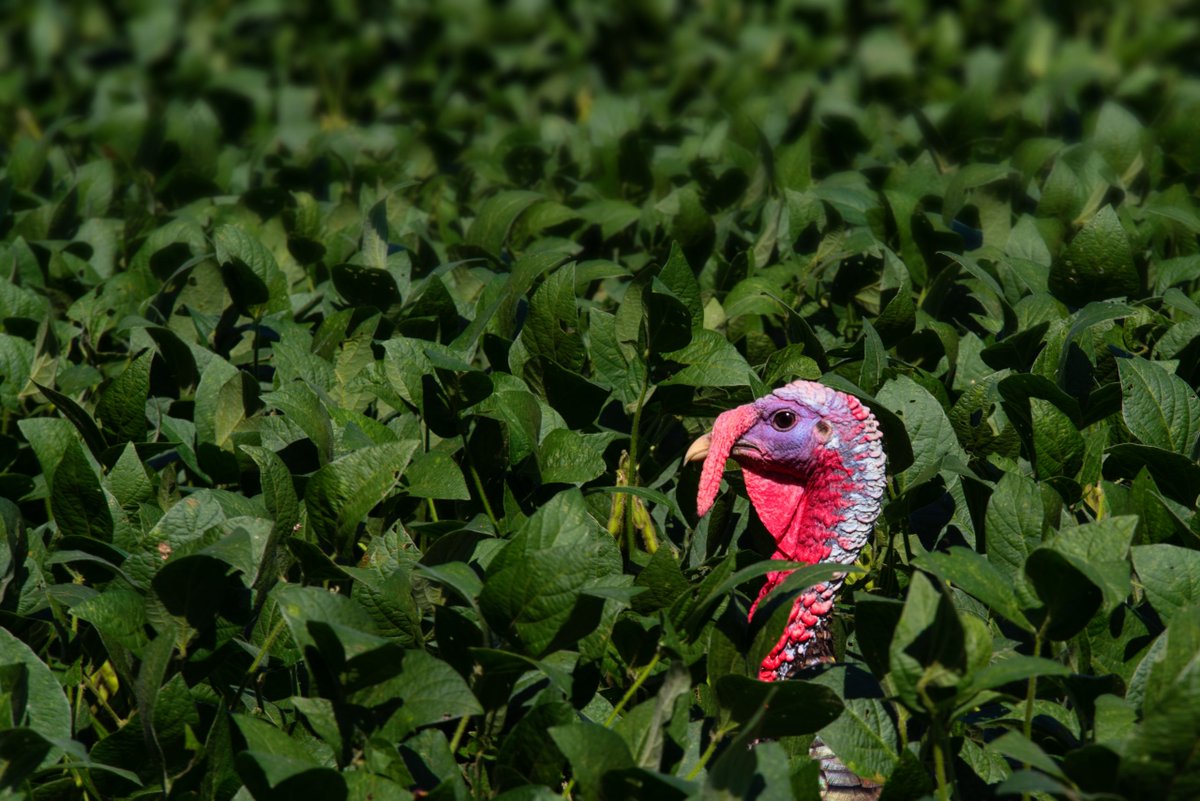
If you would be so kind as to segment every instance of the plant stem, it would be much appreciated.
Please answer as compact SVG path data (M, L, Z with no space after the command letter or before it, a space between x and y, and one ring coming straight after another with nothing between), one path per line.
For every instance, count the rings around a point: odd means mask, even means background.
M643 410L650 383L649 370L647 365L632 423L629 456L629 474L628 479L631 486L638 486L639 468L639 434Z
M455 754L459 747L462 738L465 733L469 720L469 716L464 715L459 721L451 740L449 744L449 749L451 754Z
M1036 697L1036 676L1030 676L1028 680L1024 719L1023 732L1026 739L1031 739L1034 702ZM1033 657L1039 657L1045 628L1045 623L1036 631L1033 652Z
M657 651L651 660L642 670L635 681L628 689L620 701L608 716L604 724L607 729L615 723L621 712L626 705L633 697L647 679L660 660L660 655Z
M701 755L695 766L691 769L685 778L690 781L694 779L705 767L715 752L717 746L731 729L719 728L714 734L705 750Z
M465 434L462 437L465 457L467 462L468 468L486 515L492 524L497 535L500 535L500 526L488 499L481 479L470 453Z
M1037 682L1036 676L1030 676L1028 680L1023 723L1023 735L1029 741L1032 737L1032 723ZM1040 652L1046 627L1051 617L1047 616L1035 634L1033 653L1034 658L1040 656ZM1022 801L1030 801L1031 797L1030 793L1022 793ZM1029 764L1025 763L1024 767L1028 770Z
M939 725L933 743L935 773L937 784L938 797L939 801L949 801L949 789L946 772L945 757L940 727Z

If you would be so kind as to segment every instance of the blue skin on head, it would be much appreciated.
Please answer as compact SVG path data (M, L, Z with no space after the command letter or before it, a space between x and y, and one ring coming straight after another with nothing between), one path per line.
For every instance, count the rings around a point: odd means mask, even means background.
M811 460L816 447L823 445L829 434L822 435L820 429L821 417L810 409L798 403L770 395L755 402L754 406L760 419L738 439L731 454L740 461L750 461L773 471L792 473L802 473Z

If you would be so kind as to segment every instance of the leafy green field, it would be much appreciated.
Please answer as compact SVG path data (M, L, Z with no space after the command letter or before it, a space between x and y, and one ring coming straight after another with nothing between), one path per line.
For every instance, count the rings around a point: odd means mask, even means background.
M1200 209L1200 23L1184 3L885 2L565 2L109 3L50 1L13 4L0 38L0 472L0 797L279 799L817 798L816 733L857 773L886 783L884 800L1018 797L1192 800L1200 796L1200 399ZM881 419L891 475L883 516L836 609L837 665L778 685L753 680L788 611L746 624L773 547L732 469L712 514L696 519L697 468L681 457L717 414L795 378L817 379L861 397Z

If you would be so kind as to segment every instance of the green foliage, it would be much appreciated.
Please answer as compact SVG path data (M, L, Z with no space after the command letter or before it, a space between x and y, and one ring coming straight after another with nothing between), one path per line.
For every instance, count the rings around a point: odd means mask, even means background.
M1200 399L1200 226L1194 20L1179 5L1044 8L1016 0L949 8L934 4L682 3L103 4L65 0L18 4L0 38L0 588L0 796L42 798L816 798L812 734L891 799L1004 797L1190 799L1200 796ZM778 685L754 679L794 594L834 574L828 565L797 570L777 591L783 612L746 622L773 550L734 473L707 518L695 519L697 472L681 456L716 414L799 377L858 395L880 418L891 475L883 516L836 609L835 663Z

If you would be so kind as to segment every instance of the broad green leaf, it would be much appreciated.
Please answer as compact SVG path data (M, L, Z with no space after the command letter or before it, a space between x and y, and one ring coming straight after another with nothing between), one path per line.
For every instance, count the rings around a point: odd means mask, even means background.
M80 536L110 541L113 533L113 520L99 478L78 440L70 443L64 451L54 477L50 500L50 509L60 533L65 536Z
M1092 137L1092 143L1112 168L1120 175L1133 174L1135 170L1135 161L1140 159L1141 141L1143 130L1136 117L1124 107L1112 101L1106 101L1097 116Z
M967 688L967 692L979 692L1026 680L1032 677L1043 676L1067 676L1072 672L1067 666L1049 659L1024 655L1012 655L991 663L986 667L971 676Z
M692 269L680 248L678 243L673 243L668 259L659 272L658 278L686 308L691 317L693 329L703 325L703 311L701 303L701 292Z
M21 665L24 672L26 726L50 741L65 737L71 730L71 709L61 685L50 668L31 650L27 644L6 629L0 627L0 666ZM45 751L38 763L43 767L54 765L62 756L61 748L53 747Z
M36 456L47 484L52 487L55 474L67 451L72 445L78 443L78 432L67 420L49 417L31 417L18 420L17 425L21 434L29 444Z
M1200 432L1200 398L1181 378L1159 365L1137 356L1117 360L1122 388L1122 416L1130 431L1144 444L1191 456Z
M679 714L677 700L688 696L691 689L690 675L681 661L675 661L669 668L655 697L630 710L613 728L625 738L636 763L641 767L652 770L658 767L663 757L665 736L664 726L668 725L674 716Z
M256 237L239 225L227 224L219 227L212 233L217 261L221 264L226 285L235 302L246 307L267 312L278 312L289 308L287 279L268 248Z
M1063 302L1074 305L1111 298L1132 296L1138 292L1140 284L1128 236L1116 213L1110 205L1100 209L1075 236L1052 265L1049 276L1049 290Z
M863 390L870 393L876 391L882 376L883 370L887 363L887 359L883 344L878 334L868 320L863 319L863 336L862 340L864 352L858 383Z
M1050 541L1049 546L1072 559L1073 564L1103 591L1104 599L1104 611L1109 612L1125 599L1130 591L1130 567L1128 559L1128 552L1137 524L1137 519L1130 515L1104 518L1084 525L1063 529Z
M512 190L499 193L487 199L479 209L467 233L466 241L479 247L495 256L499 256L507 240L509 232L518 217L536 203L545 199L540 193L521 190Z
M341 775L335 770L331 759L265 720L238 713L233 719L246 745L245 750L238 752L236 759L238 773L257 798L282 798L290 795L311 793L328 798L346 797L345 783Z
M566 429L555 429L548 434L538 449L538 462L543 483L572 483L581 484L591 481L604 473L606 469L603 453L605 443L594 437Z
M915 573L909 586L908 593L890 648L889 661L891 678L902 701L910 708L931 713L930 705L953 693L965 666L964 631L955 608L943 591L921 573Z
M1024 570L1044 608L1030 612L1031 621L1038 626L1045 626L1046 635L1053 640L1068 640L1085 627L1104 601L1104 595L1100 587L1072 558L1052 548L1040 547L1030 553L1024 564Z
M690 343L682 349L664 354L664 359L681 364L682 368L660 383L662 385L682 385L702 387L726 387L749 386L753 373L745 359L727 339L718 332L706 330L696 330Z
M813 679L814 683L832 688L844 702L842 714L818 732L822 740L855 774L881 784L886 781L899 762L899 737L895 726L881 697L875 697L879 692L872 679L860 670L852 667L831 669Z
M482 714L483 710L463 678L445 662L421 650L408 650L404 654L397 686L401 688L403 704L393 717L392 722L400 724L405 731L420 727L452 720L471 715Z
M151 483L151 478L132 443L126 443L119 458L106 477L105 486L113 495L121 507L128 513L136 512L139 504L152 502L156 496L156 487Z
M1083 439L1070 417L1064 413L1052 402L1034 397L1029 399L1032 431L1033 455L1039 478L1065 477L1070 478L1077 475L1082 466L1085 444Z
M908 489L929 480L939 472L945 459L953 458L965 464L966 458L941 404L921 386L905 375L885 382L876 397L881 405L898 416L905 426L912 444L914 462L897 477L901 489Z
M263 402L269 408L280 410L302 430L311 440L323 462L331 461L334 456L334 437L330 415L317 395L310 386L302 382L290 382L263 396Z
M305 492L305 503L308 513L308 523L317 539L327 547L342 555L350 555L354 545L354 533L371 509L388 494L405 470L419 443L410 440L366 447L350 453L324 466L309 479Z
M1200 604L1200 552L1190 549L1167 544L1133 546L1132 551L1133 566L1151 604L1168 625L1180 611Z
M5 333L0 333L0 375L4 375L4 381L0 385L0 404L7 410L13 410L17 408L19 396L30 379L34 358L34 348L27 340Z
M565 725L553 726L547 733L555 745L569 760L573 774L581 789L591 797L603 798L602 780L607 773L634 767L635 763L627 745L620 735L596 723L588 721L579 721Z
M596 621L577 629L572 626L600 611L581 594L585 588L598 586L608 577L620 572L618 554L612 538L598 526L588 514L581 494L576 490L568 490L557 495L533 514L521 529L490 563L479 601L481 611L496 628L509 634L532 656L542 656L560 634L582 637Z
M837 693L828 686L800 680L765 682L732 674L720 678L715 685L720 705L727 710L732 720L744 725L756 723L755 733L765 737L797 736L816 732L834 720L842 712L843 704Z
M116 378L105 389L96 408L96 415L104 427L123 440L141 441L146 437L147 421L145 410L149 389L150 370L153 352L147 351L134 358Z
M1153 704L1148 701L1143 710L1143 724L1126 739L1119 771L1121 788L1134 797L1149 798L1158 797L1183 801L1198 790L1196 744L1200 734L1200 660L1195 657L1198 640L1195 632L1198 607L1192 606L1189 615L1182 615L1174 621L1169 632L1173 636L1176 628L1191 627L1190 636L1179 638L1187 643L1184 666L1173 676L1157 684L1158 692Z
M470 496L462 470L450 455L437 451L432 451L417 456L405 471L404 476L409 494L418 497L434 499L469 500Z
M1021 763L1033 766L1052 776L1065 779L1063 772L1056 762L1037 745L1016 731L1008 731L991 744L998 752Z
M90 623L104 636L132 650L138 650L148 640L143 628L146 622L145 596L135 590L118 585L114 585L84 601L71 607L70 611L72 615Z
M584 344L580 331L579 313L575 300L575 272L573 263L560 268L544 280L530 301L530 312L522 330L521 339L531 355L543 357L569 370L579 370L582 366L585 354Z
M917 559L915 565L935 574L974 596L984 603L994 612L1026 630L1032 630L1021 611L1019 599L1010 578L996 563L969 549L957 546L946 552L930 552ZM990 540L992 529L988 528L989 544L994 547L998 544Z
M379 634L394 640L406 648L421 647L424 638L421 629L421 614L414 599L409 567L390 569L375 567L344 568L344 571L355 579L352 597L371 617Z

